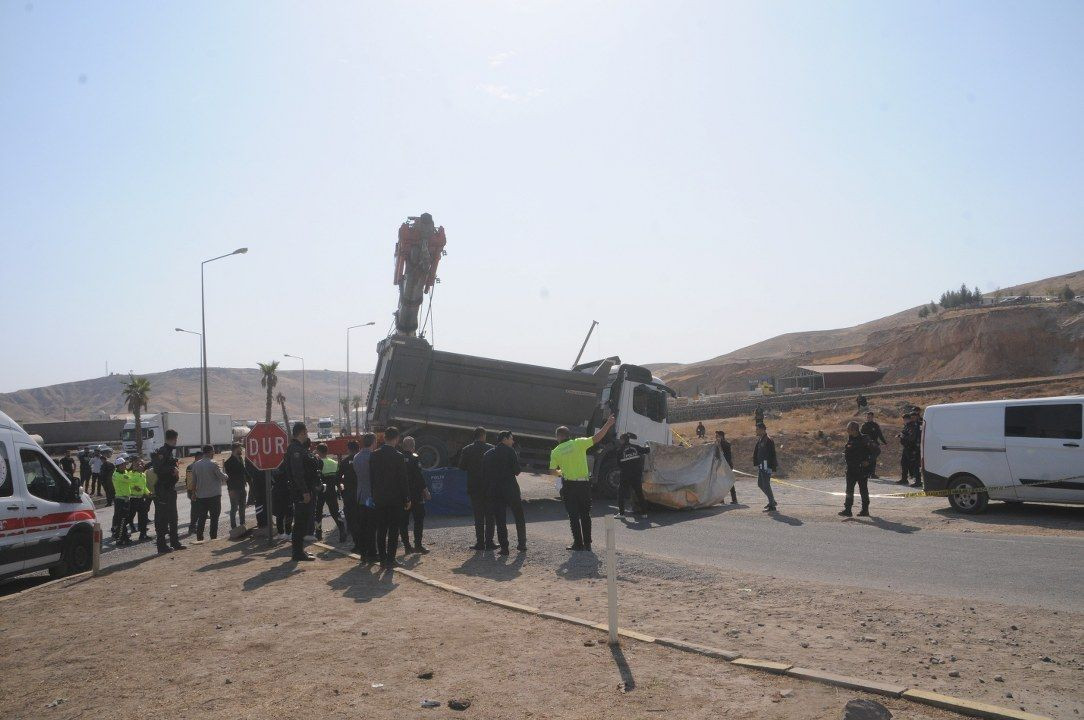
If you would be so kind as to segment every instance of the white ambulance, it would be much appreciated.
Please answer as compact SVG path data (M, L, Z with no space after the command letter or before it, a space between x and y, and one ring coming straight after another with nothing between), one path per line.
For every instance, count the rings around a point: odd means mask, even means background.
M46 569L55 577L91 569L93 545L93 528L96 518L93 501L54 464L52 460L19 425L0 411L0 578Z

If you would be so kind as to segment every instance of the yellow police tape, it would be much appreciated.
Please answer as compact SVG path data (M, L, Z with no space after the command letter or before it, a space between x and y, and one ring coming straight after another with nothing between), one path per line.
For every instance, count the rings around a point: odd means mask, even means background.
M1055 480L1038 482L1025 485L1014 485L999 487L991 489L984 486L964 489L928 490L919 491L876 494L871 494L870 497L879 498L895 498L944 497L985 493L1021 487L1029 488L1034 487L1041 487L1062 482L1084 478L1084 476L1074 476ZM844 496L844 492L822 490L801 485L772 477L771 482L796 488L836 496ZM743 471L733 470L734 473L750 477L756 477Z

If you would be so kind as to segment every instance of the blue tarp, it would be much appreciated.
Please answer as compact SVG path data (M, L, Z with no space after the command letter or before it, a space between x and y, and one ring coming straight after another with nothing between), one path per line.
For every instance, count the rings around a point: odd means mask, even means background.
M424 471L425 480L433 499L426 502L426 513L437 515L473 515L467 489L467 473L457 468L450 468L446 467Z

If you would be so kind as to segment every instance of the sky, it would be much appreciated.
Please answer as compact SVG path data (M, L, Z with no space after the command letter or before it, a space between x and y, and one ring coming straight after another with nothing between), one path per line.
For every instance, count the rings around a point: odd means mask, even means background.
M634 363L699 361L784 332L850 326L929 301L962 282L989 290L1084 268L1084 4L1077 2L642 2L635 0L396 2L62 2L0 1L0 288L7 342L0 354L0 392L102 376L106 372L151 372L198 365L198 339L173 328L200 329L200 262L245 246L250 252L205 265L208 363L249 368L288 353L305 357L308 369L345 369L347 325L377 323L351 332L351 370L369 371L398 301L392 278L396 229L406 217L428 211L447 231L448 245L431 309L437 349L554 366L570 366L593 319L599 322L584 359L615 355Z

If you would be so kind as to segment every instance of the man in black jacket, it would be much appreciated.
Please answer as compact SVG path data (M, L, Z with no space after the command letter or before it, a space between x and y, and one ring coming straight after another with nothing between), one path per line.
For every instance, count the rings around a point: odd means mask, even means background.
M227 478L227 489L230 502L229 516L231 529L237 527L238 522L243 527L245 523L245 508L247 500L247 474L244 460L242 456L243 450L240 443L233 443L230 456L224 463L224 468Z
M459 469L467 471L467 492L470 497L474 518L476 542L470 549L478 551L486 549L495 549L494 539L495 521L489 499L489 491L483 476L483 456L494 447L485 442L486 430L482 427L477 427L474 432L475 441L461 450L459 464Z
M266 477L264 471L260 470L246 457L244 463L245 471L249 486L248 500L253 505L258 528L266 528L268 520L267 507Z
M312 520L312 494L309 482L310 469L312 464L304 442L308 440L307 428L303 422L296 422L291 430L293 438L287 450L284 470L287 477L290 497L293 503L294 516L291 534L292 548L292 559L296 561L312 561L316 558L305 550L304 539L308 525Z
M634 512L646 513L646 503L642 489L643 473L645 455L649 452L649 448L630 442L637 437L631 433L623 433L620 437L619 461L620 479L618 497L619 516L625 516L625 500L630 494L635 496Z
M715 430L715 456L724 460L729 468L733 471L732 451L732 447L725 435L725 431L721 430ZM733 484L730 490L731 498L731 504L737 504L736 490Z
M869 499L868 486L869 468L872 456L871 447L871 442L868 437L861 433L857 422L853 421L848 424L848 440L844 449L844 456L846 463L846 495L844 507L839 515L845 517L852 517L852 511L854 490L855 484L859 486L862 503L862 508L858 516L869 516Z
M396 566L395 556L402 513L410 508L406 463L402 453L398 450L399 430L393 426L384 430L384 444L370 456L370 479L372 488L373 512L377 527L376 540L378 558L382 567L390 569Z
M158 554L184 549L178 538L178 521L176 484L179 480L178 459L174 456L178 435L176 430L171 429L166 431L163 445L152 456L152 464L156 477L154 496L155 515L154 520Z
M413 437L408 436L403 438L401 445L406 464L410 509L401 515L400 533L405 553L414 552L424 554L429 552L422 544L422 540L425 512L425 502L430 496L425 481L418 456L415 452L415 441ZM413 537L414 543L413 548L409 541L409 523L412 516L414 523Z
M766 427L763 422L757 422L756 427L756 432L758 439L754 448L753 457L753 462L758 474L758 486L767 497L769 503L764 507L764 512L773 512L778 508L772 490L770 482L772 473L777 470L777 459L774 441L766 432Z
M869 479L878 479L876 472L877 460L881 451L880 445L887 445L887 441L884 436L881 426L874 420L874 414L871 410L866 413L866 421L861 425L860 432L868 441L871 453L869 462L868 475Z
M511 431L505 430L498 433L498 444L483 455L483 470L484 480L489 489L491 508L494 519L497 538L500 546L500 554L505 555L509 554L509 540L506 519L506 510L511 509L516 526L518 551L525 552L527 548L525 518L517 477L521 470L519 459L514 447L515 439Z
M361 542L360 513L357 494L357 475L353 463L354 458L360 447L358 441L350 440L347 445L348 453L339 461L339 482L343 485L342 500L346 526L353 544L352 551L359 554L365 553Z

